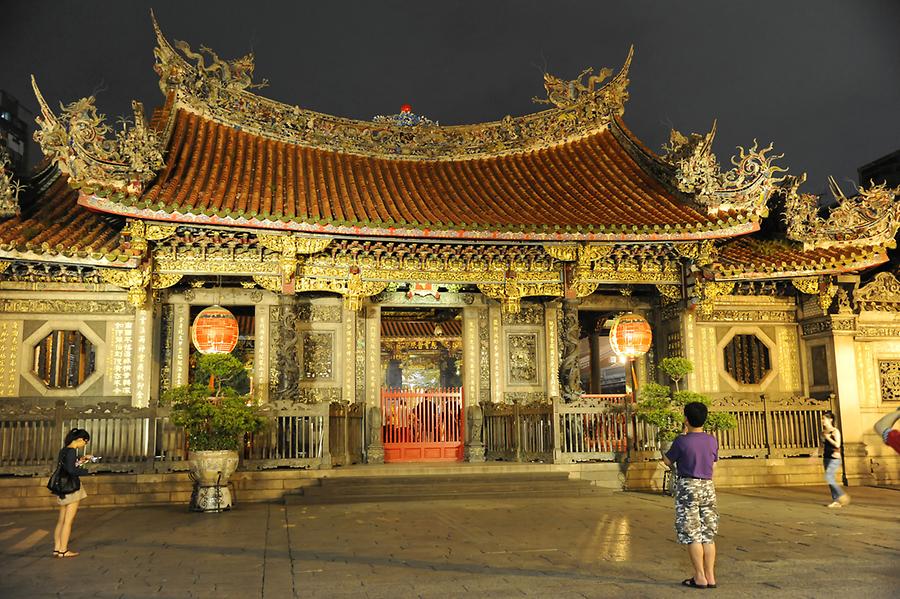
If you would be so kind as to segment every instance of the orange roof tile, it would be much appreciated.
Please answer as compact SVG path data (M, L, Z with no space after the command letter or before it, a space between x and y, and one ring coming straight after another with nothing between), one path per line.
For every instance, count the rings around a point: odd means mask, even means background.
M887 262L888 258L883 248L846 246L804 250L802 244L786 240L763 240L752 237L744 237L727 241L721 249L713 267L717 280L736 280L791 277L810 275L831 274L861 270Z
M610 130L616 123L592 135L547 148L502 156L451 160L413 160L361 155L297 145L254 135L180 109L174 117L165 167L141 198L84 196L80 202L94 209L150 219L360 235L391 235L413 237L437 237L562 239L580 236L587 239L686 239L734 235L754 231L757 223L736 219L714 221L674 195L636 161Z
M26 198L23 202L22 215L0 221L0 257L39 260L61 256L71 263L113 263L124 265L134 256L120 240L119 229L109 217L79 207L77 203L78 192L68 187L68 178L62 175L53 167L52 172L46 171L34 177L32 187L38 184L34 182L40 179L39 190L24 194Z

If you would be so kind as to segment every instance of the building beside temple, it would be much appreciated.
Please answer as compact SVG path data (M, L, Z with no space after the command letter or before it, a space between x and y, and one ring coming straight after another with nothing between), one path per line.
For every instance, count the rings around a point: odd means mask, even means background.
M623 122L631 53L616 74L606 69L568 81L545 75L547 110L477 125L441 126L410 111L360 122L270 101L254 92L252 55L229 62L181 42L169 43L156 23L156 67L164 100L146 121L141 103L134 102L134 119L115 132L87 97L54 111L34 83L42 114L36 136L46 157L20 190L8 172L0 175L0 422L37 418L62 398L75 419L149 417L161 392L192 380L191 322L204 307L221 304L237 317L241 334L236 351L248 368L248 388L278 422L266 440L248 440L246 464L327 466L336 454L327 436L335 434L335 414L355 415L358 434L350 461L548 456L558 462L614 459L654 448L656 440L610 404L632 384L608 349L608 323L623 312L641 313L652 325L655 345L635 366L638 382L662 379L655 365L666 356L687 356L697 367L686 383L738 417L738 430L720 437L724 455L762 458L806 454L818 444L818 413L833 406L840 415L850 482L897 481L900 462L886 451L870 427L879 416L900 406L900 282L887 254L900 226L898 190L874 183L849 199L834 185L836 207L820 215L817 198L799 191L804 178L785 175L781 157L755 143L723 167L710 150L715 132L686 135L674 131L662 155L645 148ZM122 452L122 463L165 457L163 422ZM3 445L0 466L17 466L9 445ZM8 426L6 439L20 439L22 425Z

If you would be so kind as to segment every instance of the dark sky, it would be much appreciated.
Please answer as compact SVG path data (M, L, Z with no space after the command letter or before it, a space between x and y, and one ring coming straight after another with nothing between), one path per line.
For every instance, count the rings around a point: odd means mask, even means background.
M833 0L660 1L488 0L456 1L315 1L275 2L220 0L216 2L107 0L68 2L0 0L0 85L34 111L38 110L27 78L33 72L52 106L98 92L98 107L109 116L130 115L130 99L142 99L149 110L163 101L152 69L154 40L148 11L152 6L167 37L212 47L225 59L256 52L256 77L271 81L261 95L313 110L360 119L398 112L401 103L411 103L414 111L445 124L482 122L537 111L530 98L543 95L543 70L570 79L586 66L619 68L631 43L636 45L625 122L650 147L658 151L672 126L684 132L705 130L718 117L717 156L726 164L735 145L773 141L792 172L809 171L806 191L823 192L829 173L848 186L859 166L900 148L900 2L894 0L837 1Z

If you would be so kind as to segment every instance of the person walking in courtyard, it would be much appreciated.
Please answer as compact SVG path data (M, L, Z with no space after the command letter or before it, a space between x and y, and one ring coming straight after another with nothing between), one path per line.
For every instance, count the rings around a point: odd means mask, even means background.
M884 416L875 423L873 428L883 439L885 444L892 448L895 452L900 453L900 431L893 428L895 424L900 418L900 410L897 410Z
M832 502L826 506L832 508L840 508L850 502L850 497L836 481L836 475L842 464L840 448L841 444L841 434L834 424L834 415L831 411L827 411L821 416L823 451L823 462L825 470L825 480L831 490Z
M677 472L675 487L675 527L678 543L686 545L693 568L693 576L682 581L682 585L694 588L713 588L717 586L715 574L716 547L714 539L718 529L719 515L717 507L715 488L712 480L714 465L718 458L718 443L715 437L703 431L708 412L707 406L699 402L690 402L684 406L685 424L685 433L676 438L668 452L663 457L664 463L670 468L675 465Z
M77 459L77 450L83 448L90 440L90 435L86 430L73 427L65 437L64 446L59 452L58 461L63 471L72 479L77 482L78 489L74 492L56 498L59 506L59 516L54 532L54 557L63 558L79 556L78 552L72 551L68 547L73 522L81 500L87 497L85 490L80 485L80 476L89 472L79 466L91 460L91 455L86 455Z

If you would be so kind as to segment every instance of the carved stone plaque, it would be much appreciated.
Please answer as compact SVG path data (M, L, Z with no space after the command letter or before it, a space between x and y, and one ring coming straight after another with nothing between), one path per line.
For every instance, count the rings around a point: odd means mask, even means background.
M507 353L508 357L508 380L510 385L535 385L539 384L537 362L537 333L524 333L522 334L509 334L508 339Z

